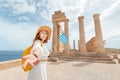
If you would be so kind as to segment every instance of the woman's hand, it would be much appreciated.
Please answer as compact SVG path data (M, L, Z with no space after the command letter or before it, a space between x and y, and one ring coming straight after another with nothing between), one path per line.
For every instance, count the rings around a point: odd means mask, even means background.
M33 60L36 59L36 61L32 64L36 65L41 61L38 57L37 59L33 54L29 54L21 58L24 60L29 59Z
M37 65L41 60L39 58L32 64Z

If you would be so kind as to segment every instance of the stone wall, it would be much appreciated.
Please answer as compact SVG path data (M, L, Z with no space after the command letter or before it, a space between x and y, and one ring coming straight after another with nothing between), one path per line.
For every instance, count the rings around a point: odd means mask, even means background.
M111 48L107 48L104 50L108 53L117 53L118 54L120 52L118 51L120 50Z
M16 59L18 60L12 60L8 61L0 62L0 70L3 70L11 68L18 66L22 65L21 64L21 59Z
M96 52L96 47L97 49L95 37L93 37L92 39L91 37L91 41L90 39L86 44L87 53L88 52Z

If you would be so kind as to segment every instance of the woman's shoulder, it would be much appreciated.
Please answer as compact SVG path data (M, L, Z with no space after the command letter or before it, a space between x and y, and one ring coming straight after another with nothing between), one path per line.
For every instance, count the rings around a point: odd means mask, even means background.
M35 44L36 43L40 42L40 40L35 40Z
M40 44L40 40L35 40L34 43L34 45L39 44Z

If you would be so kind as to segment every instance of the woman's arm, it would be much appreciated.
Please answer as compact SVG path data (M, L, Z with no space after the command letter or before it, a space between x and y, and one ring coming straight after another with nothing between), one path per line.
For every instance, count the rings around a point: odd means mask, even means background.
M38 64L41 60L39 57L40 53L40 49L35 49L33 52L34 57L38 59L34 62L34 65Z
M39 58L40 53L40 49L36 49L33 51L33 55L37 58Z

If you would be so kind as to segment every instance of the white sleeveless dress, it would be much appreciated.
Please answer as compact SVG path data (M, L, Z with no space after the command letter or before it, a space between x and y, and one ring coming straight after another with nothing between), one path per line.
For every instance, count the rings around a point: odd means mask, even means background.
M43 61L40 62L31 69L31 71L29 71L28 76L28 80L47 80L47 74L46 70L47 62L41 62ZM44 45L42 47L40 44L40 40L36 40L33 47L31 51L31 54L33 54L33 51L36 49L40 49L40 55L38 57L41 59L48 59L49 54L50 54L48 50Z

